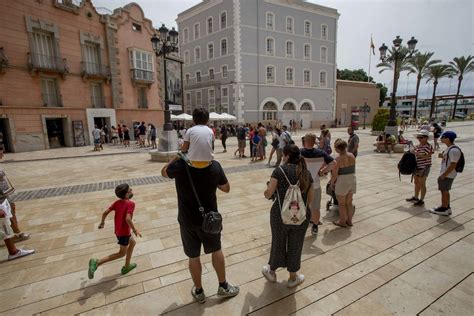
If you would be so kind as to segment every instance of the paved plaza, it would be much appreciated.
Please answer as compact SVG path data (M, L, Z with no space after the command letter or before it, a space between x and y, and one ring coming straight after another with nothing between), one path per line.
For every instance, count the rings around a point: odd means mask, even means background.
M225 218L222 241L227 267L227 279L242 289L237 297L225 300L216 298L217 281L209 255L203 257L203 284L209 298L205 304L193 303L190 293L192 283L188 269L188 262L182 249L177 218L177 202L174 183L159 176L163 163L151 162L147 150L108 147L98 155L89 147L70 148L6 155L0 167L5 170L16 187L17 212L22 229L32 234L32 238L18 246L37 249L34 255L8 262L5 246L0 248L0 315L27 315L39 313L49 315L89 314L94 315L242 315L325 315L329 314L350 315L391 314L414 315L471 315L474 307L474 161L474 122L457 122L447 127L460 135L458 143L465 153L466 167L454 182L451 199L452 217L442 217L428 213L427 209L439 205L440 197L436 182L441 161L434 154L425 207L416 207L404 200L412 195L413 187L408 176L403 176L400 183L397 167L401 154L374 153L372 144L375 138L368 129L358 131L361 139L360 155L357 160L358 190L354 201L356 209L353 228L339 228L332 224L335 214L324 210L328 195L323 195L322 225L316 240L308 231L303 250L301 273L306 275L305 283L295 289L286 288L287 271L277 270L278 284L268 283L261 273L261 267L268 261L271 238L269 216L271 202L264 198L265 184L273 170L263 164L235 158L236 138L228 139L228 153L222 153L221 141L216 142L216 158L225 168L231 187L230 194L218 193L219 208ZM132 185L137 206L133 221L144 237L138 238L132 261L138 264L138 268L125 276L120 275L123 259L101 266L92 281L87 278L88 259L118 251L110 215L103 230L97 229L103 211L114 199L113 186L124 181ZM344 129L332 129L332 138L347 137ZM413 139L414 129L405 134ZM299 146L300 131L294 138Z

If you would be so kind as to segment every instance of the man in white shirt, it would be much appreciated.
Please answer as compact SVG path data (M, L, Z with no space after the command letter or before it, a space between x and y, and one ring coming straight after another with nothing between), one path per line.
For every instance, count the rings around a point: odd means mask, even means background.
M196 108L193 112L193 120L195 125L187 130L184 136L184 143L181 149L183 153L187 153L187 158L190 162L190 165L196 168L204 168L208 166L214 158L213 150L214 134L212 130L206 125L209 120L209 112L203 108Z
M454 141L457 137L456 133L452 131L446 131L441 136L441 142L447 146L447 150L439 154L439 157L442 158L440 174L438 181L438 188L441 192L441 199L442 203L440 207L430 209L430 212L439 215L448 216L452 214L450 203L450 191L454 180L457 175L457 170L456 172L457 164L462 160L462 153L459 147L454 144Z
M278 136L279 144L277 150L276 149L277 155L277 161L275 165L276 168L280 165L283 155L283 150L286 145L291 143L293 141L292 140L291 136L287 130L287 126L283 124L282 129L282 131L279 137Z

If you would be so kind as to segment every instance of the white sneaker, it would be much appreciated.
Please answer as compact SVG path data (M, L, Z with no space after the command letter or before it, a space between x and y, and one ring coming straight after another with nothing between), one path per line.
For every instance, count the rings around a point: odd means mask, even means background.
M34 253L36 251L32 249L31 250L23 249L19 249L19 250L16 254L12 255L9 255L8 258L9 262L11 260L17 259L21 257L27 256Z
M275 272L271 273L270 266L268 265L266 265L262 267L262 273L265 278L270 282L275 283L277 280L276 274L274 273Z
M288 280L287 285L288 288L293 288L303 283L305 278L304 275L300 274L298 274L296 278L297 279L292 280Z
M442 207L436 207L438 208L433 208L429 210L429 212L435 214L444 216L448 216L452 214L451 208L450 207L446 208Z

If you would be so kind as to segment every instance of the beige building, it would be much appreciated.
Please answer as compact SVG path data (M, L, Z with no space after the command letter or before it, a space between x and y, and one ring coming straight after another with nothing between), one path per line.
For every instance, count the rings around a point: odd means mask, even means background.
M64 146L79 146L90 144L91 132L95 125L100 126L122 124L133 126L135 122L144 121L162 126L163 122L160 82L160 64L153 52L150 40L154 32L152 22L145 18L141 8L133 3L116 10L110 15L102 15L97 12L90 0L77 1L69 0L18 0L14 1L3 1L0 13L0 131L8 151L16 152L38 150Z
M366 124L370 124L379 107L379 90L374 83L343 80L337 80L336 85L336 99L335 122L338 127L351 125L351 120L354 112L359 112L359 126L362 127L364 120L364 112L359 109L367 103L369 110L365 115Z

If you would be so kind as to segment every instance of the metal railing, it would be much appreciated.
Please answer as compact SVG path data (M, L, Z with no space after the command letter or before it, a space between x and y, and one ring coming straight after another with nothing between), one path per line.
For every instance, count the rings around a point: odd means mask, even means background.
M81 62L82 70L82 74L87 76L96 77L107 77L111 76L111 74L110 67L105 65L96 63L88 62Z
M131 72L132 80L137 81L150 83L154 82L154 74L152 71L148 71L139 69L131 69Z
M66 66L65 59L58 57L50 55L33 53L28 53L29 61L29 65L30 69L37 70L44 70L53 71L61 73L67 72L67 68Z
M47 94L43 93L42 96L43 102L43 106L48 107L61 107L63 106L62 101L62 95L54 94Z

